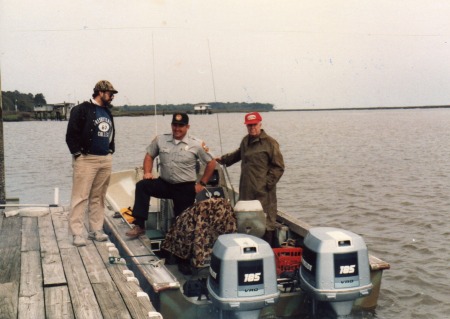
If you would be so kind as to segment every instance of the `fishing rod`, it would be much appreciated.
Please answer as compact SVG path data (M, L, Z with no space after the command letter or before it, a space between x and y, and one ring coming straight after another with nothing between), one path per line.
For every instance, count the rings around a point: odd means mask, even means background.
M209 56L211 72L212 81L213 87L214 99L217 104L216 92L214 77L213 65L212 64L211 52L210 48L209 39L207 39ZM233 193L233 197L234 203L236 203L236 199L235 197L236 193L233 186L232 182L225 164L221 164L225 173L226 177L231 188ZM223 154L222 144L222 140L220 126L219 118L218 113L216 113L216 117L217 121L220 144L221 155L222 154Z
M154 107L155 125L155 135L157 135L158 128L157 127L157 105L156 100L157 102L156 95L156 84L155 65L155 59L154 40L154 35L152 31L152 53L153 71L153 85L154 103Z

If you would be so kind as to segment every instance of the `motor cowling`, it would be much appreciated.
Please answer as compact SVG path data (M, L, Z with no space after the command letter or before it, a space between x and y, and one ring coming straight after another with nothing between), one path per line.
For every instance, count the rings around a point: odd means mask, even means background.
M207 288L211 299L213 303L223 314L221 318L258 318L261 310L265 307L274 304L278 299L280 294L277 287L277 278L275 264L274 254L268 243L261 239L251 235L237 233L221 235L214 245L210 267L210 272L207 283Z
M357 298L369 295L372 289L372 284L370 280L370 269L367 248L361 236L346 230L328 227L316 227L310 229L304 240L304 245L301 265L300 270L300 283L302 288L316 300L329 302L331 308L335 311L338 316L345 316L350 314L354 302Z

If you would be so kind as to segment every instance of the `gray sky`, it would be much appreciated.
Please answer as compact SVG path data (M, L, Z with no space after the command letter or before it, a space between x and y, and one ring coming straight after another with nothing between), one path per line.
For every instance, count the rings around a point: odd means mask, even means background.
M0 43L2 91L16 90L26 93L43 93L49 103L76 102L88 99L96 82L101 79L110 80L119 92L114 105L129 105L213 102L250 102L273 103L277 109L307 108L437 105L450 104L450 1L418 0L219 0L167 0L44 0L0 0Z

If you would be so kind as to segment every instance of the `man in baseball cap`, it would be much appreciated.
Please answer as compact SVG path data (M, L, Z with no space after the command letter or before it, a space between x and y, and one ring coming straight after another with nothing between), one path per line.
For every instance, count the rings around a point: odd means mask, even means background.
M188 125L189 123L189 118L187 114L185 113L177 113L173 114L172 124Z
M97 82L94 88L94 92L100 92L98 91L104 92L108 91L109 92L113 92L111 93L116 94L118 93L117 89L116 91L113 86L109 81L105 80L101 80Z
M239 200L259 200L266 215L266 231L263 237L272 247L276 247L280 244L277 242L276 231L277 206L276 185L284 173L284 160L278 142L270 136L261 128L262 124L262 116L257 112L246 113L244 120L244 124L246 125L248 134L242 140L239 148L232 152L216 158L217 162L224 165L229 166L241 161L241 172L239 188Z
M108 237L103 230L105 210L104 204L106 191L109 183L112 167L112 155L115 151L115 129L113 116L110 110L114 95L118 93L109 81L102 80L96 83L91 99L72 108L66 134L66 142L72 155L73 179L71 206L69 217L69 229L73 239L73 245L78 247L87 245L84 236L84 225L85 215L88 214L89 226L88 238L97 241L107 241Z
M245 120L244 124L246 125L257 124L261 122L262 120L262 119L261 115L257 112L252 112L245 115Z

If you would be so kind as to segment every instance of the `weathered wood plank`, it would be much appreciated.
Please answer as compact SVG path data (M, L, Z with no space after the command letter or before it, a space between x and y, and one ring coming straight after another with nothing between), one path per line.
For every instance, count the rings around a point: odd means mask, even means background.
M75 318L73 311L69 293L67 286L59 286L57 287L52 287L44 288L45 300L46 315L46 319L71 319Z
M3 219L0 231L0 314L6 318L14 318L17 316L18 308L18 300L20 276L20 264L21 234L20 230L22 220L19 216L4 218Z
M21 261L21 270L20 289L18 311L18 319L39 318L45 318L44 295L42 284L42 273L40 261L40 255L39 251L26 251L22 252Z
M40 247L39 239L38 241L39 236L37 222L37 217L22 217L22 245L21 250L22 252L29 251L39 251Z
M92 283L93 290L94 290L104 318L114 318L116 319L127 318L131 319L132 318L120 294L117 289L116 285L111 280L110 282ZM117 300L121 300L119 304L117 304Z
M65 284L67 283L56 239L55 231L54 230L51 215L47 215L38 218L39 232L39 237L41 249L42 267L43 272L44 286L59 285Z
M80 250L80 254L82 258L85 267L91 283L100 283L104 282L111 281L111 277L107 271L96 247L90 240L88 245L82 250ZM99 244L104 246L106 242L104 242Z
M124 275L123 271L129 271L128 267L124 264L109 264L109 252L106 246L96 243L97 248L104 263L110 275L113 279L123 298L127 307L133 318L148 318L148 313L156 311L150 301L150 300L142 297L136 298L138 292L142 294L143 290L138 283L131 281L127 281L127 276Z
M88 277L79 253L78 248L74 247L68 233L68 212L52 212L52 217L55 233L65 272L75 317L79 319L84 318L102 318L101 311ZM85 247L81 247L80 250L87 248Z
M108 272L99 254L95 245L89 245L84 248L79 250L88 276L91 283L104 318L131 318L126 306L116 286ZM106 248L105 243L98 243Z
M71 235L69 239L68 224L68 212L66 211L64 212L53 212L51 215L55 234L57 241L58 246L60 250L63 249L75 247L73 245Z
M1 318L16 318L17 314L18 300L18 292L19 286L18 282L8 282L4 283L0 283L0 310Z
M85 269L77 248L73 246L63 249L60 246L61 255L66 275L73 308L75 317L79 319L84 318L102 318L101 310L95 296L94 292L90 283ZM81 247L80 250L87 248L85 247Z

